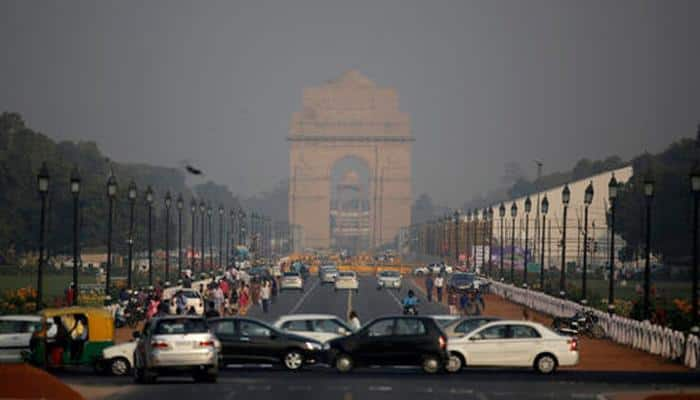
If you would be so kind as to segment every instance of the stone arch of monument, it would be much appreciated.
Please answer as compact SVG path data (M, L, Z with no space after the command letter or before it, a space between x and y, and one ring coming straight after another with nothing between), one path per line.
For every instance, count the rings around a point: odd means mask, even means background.
M304 89L302 111L293 114L288 139L290 147L289 221L302 229L302 241L299 245L304 248L328 248L330 244L329 218L330 212L331 171L338 161L347 157L356 157L366 163L369 169L370 246L375 247L394 240L400 228L409 226L412 197L411 162L413 138L410 132L410 120L407 114L401 112L398 107L398 97L394 89L377 87L373 82L358 72L353 70L321 86Z

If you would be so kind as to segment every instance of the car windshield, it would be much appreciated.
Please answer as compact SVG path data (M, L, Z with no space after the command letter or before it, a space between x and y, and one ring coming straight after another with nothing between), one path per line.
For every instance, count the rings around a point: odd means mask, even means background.
M208 331L207 325L204 319L196 318L180 318L176 319L166 319L159 321L155 329L155 334L179 334L200 333L204 333Z
M353 278L355 276L354 272L341 272L339 275L340 277L345 278Z
M382 271L380 274L381 277L398 277L401 275L396 271Z
M282 275L285 277L299 277L299 274L295 272L286 272Z

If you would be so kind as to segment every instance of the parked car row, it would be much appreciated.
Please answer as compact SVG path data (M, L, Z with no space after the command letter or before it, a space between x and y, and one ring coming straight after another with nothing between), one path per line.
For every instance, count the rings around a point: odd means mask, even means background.
M345 321L333 315L319 314L285 315L272 324L245 317L228 317L205 320L197 316L157 318L146 325L142 332L135 332L136 341L113 346L103 350L104 361L111 373L121 375L127 374L132 365L136 382L151 382L161 375L186 373L192 375L196 381L215 381L220 367L230 364L249 364L276 363L293 372L307 365L324 363L343 373L362 366L410 365L419 366L427 373L435 373L441 370L454 373L467 366L530 367L543 374L553 373L559 366L572 366L578 363L578 344L575 338L559 334L540 324L526 321L503 320L486 316L459 318L451 316L392 316L375 319L354 333Z

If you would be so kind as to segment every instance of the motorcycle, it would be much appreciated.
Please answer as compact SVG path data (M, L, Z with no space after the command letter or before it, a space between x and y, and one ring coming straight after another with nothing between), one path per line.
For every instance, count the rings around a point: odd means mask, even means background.
M601 339L605 337L605 330L599 322L598 317L591 311L579 311L570 317L554 317L552 324L552 329L561 333L572 335L582 335L596 339Z

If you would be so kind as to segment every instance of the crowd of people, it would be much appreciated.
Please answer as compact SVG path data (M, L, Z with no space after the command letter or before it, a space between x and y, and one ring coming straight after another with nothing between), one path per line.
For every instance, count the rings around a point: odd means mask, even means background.
M476 316L480 315L485 310L486 304L482 292L477 285L473 289L459 291L452 288L447 289L446 297L450 315ZM426 291L426 297L429 303L435 299L438 303L442 303L445 285L445 273L441 272L435 277L429 274L425 278L424 284Z

